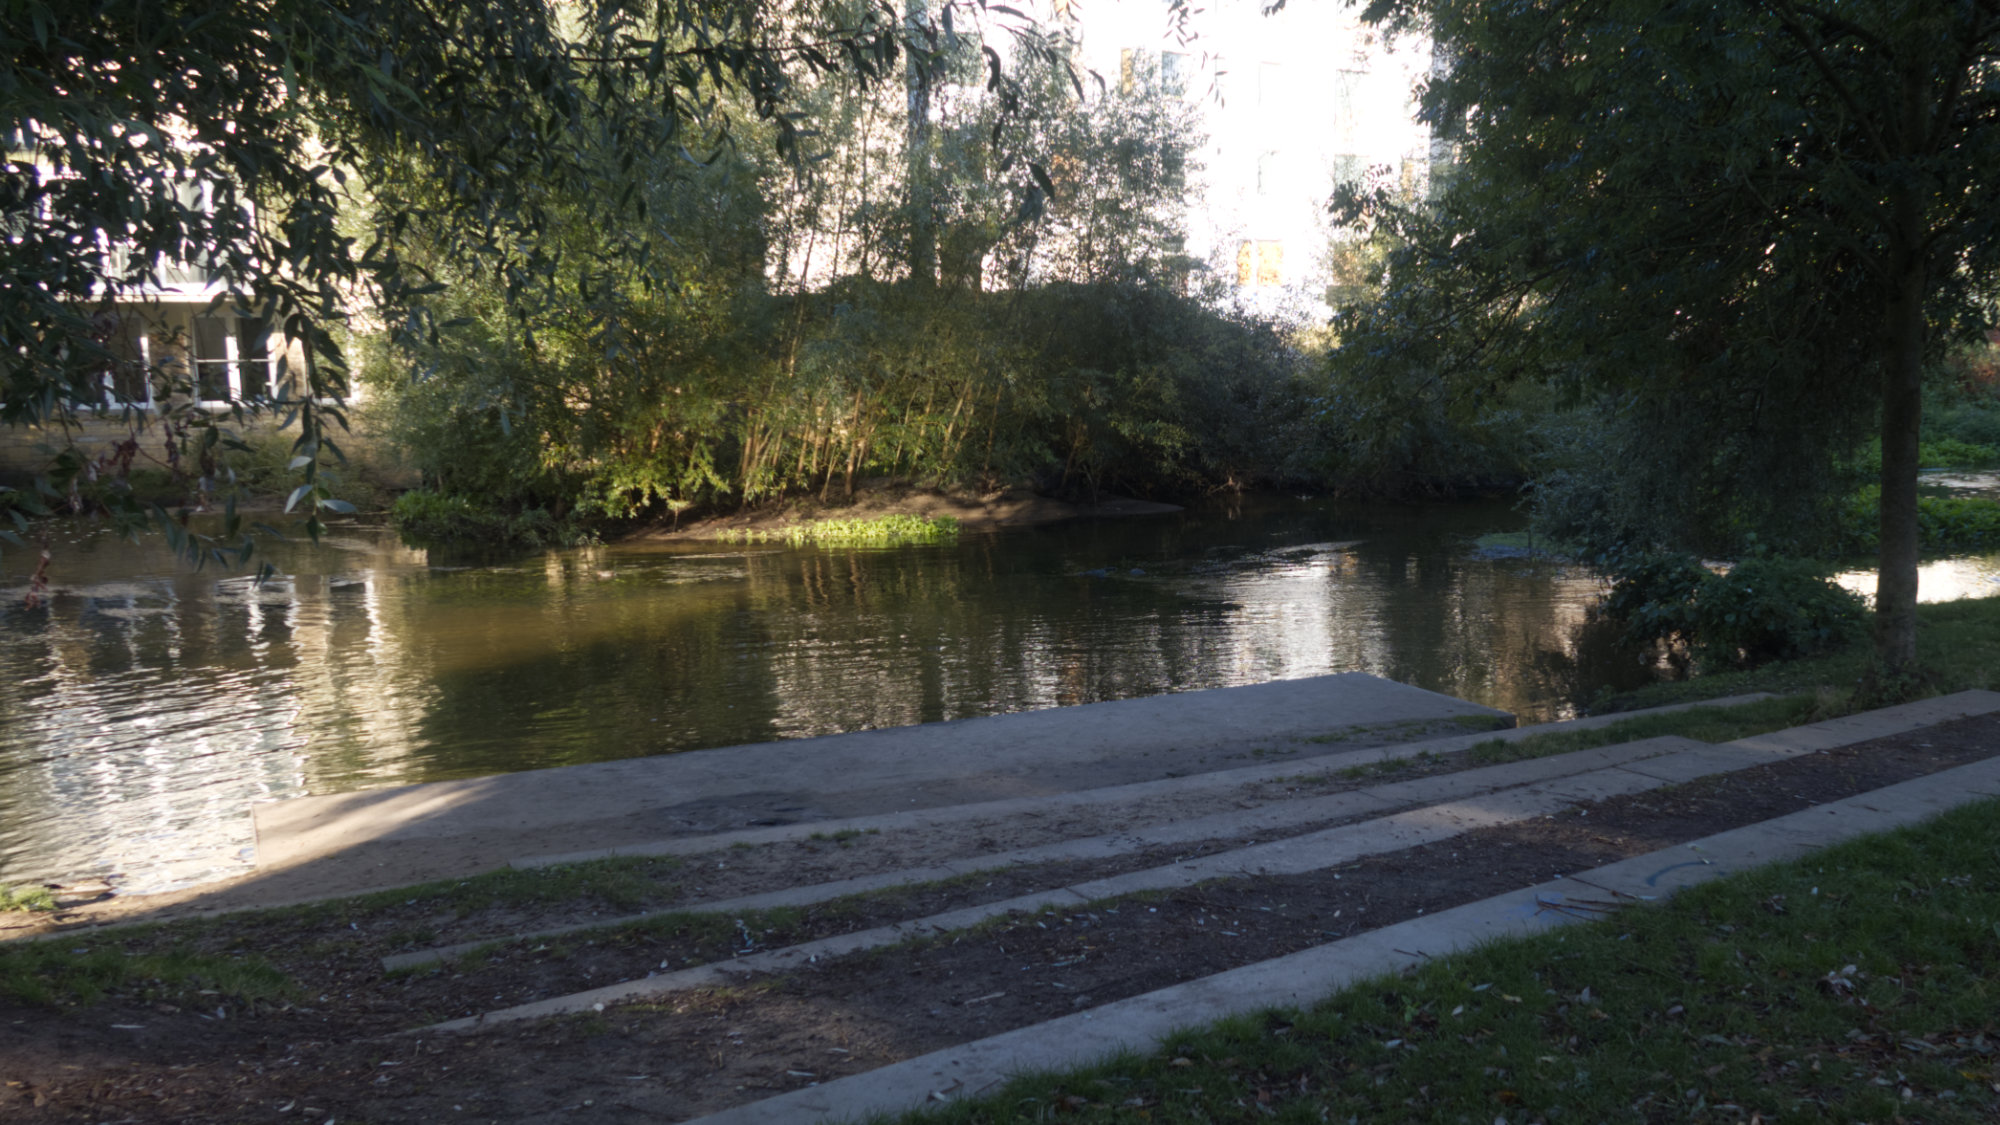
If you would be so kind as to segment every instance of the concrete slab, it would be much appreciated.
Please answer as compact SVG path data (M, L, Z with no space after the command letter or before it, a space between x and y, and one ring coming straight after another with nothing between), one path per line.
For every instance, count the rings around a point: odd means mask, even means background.
M753 828L707 835L657 839L563 853L522 856L509 861L514 867L539 867L621 856L681 855L743 843L751 845L800 840L814 833L846 829L886 832L971 817L1007 817L1026 811L1054 813L1067 809L1109 805L1158 797L1220 793L1292 776L1328 773L1421 755L1445 757L1490 740L1514 741L1557 730L1597 729L1637 717L1701 708L1733 706L1769 698L1769 693L1752 693L1630 712L1387 745L1177 777L1033 797L1011 798L939 808L925 808L831 820ZM1486 769L1547 769L1563 774L1624 761L1628 752L1620 747L1604 747ZM1393 795L1396 803L1419 803L1420 798ZM1560 764L1566 759L1580 764L1571 767ZM1640 758L1656 751L1636 753Z
M1927 726L2000 711L2000 692L1971 690L1742 739L1730 744L1788 754L1839 748L1870 740L1902 734Z
M400 866L427 855L434 875L491 868L514 856L563 850L563 841L631 842L768 821L799 821L1064 792L1230 767L1233 755L1275 740L1302 740L1358 726L1480 717L1511 724L1511 717L1493 709L1366 674L1342 674L824 737L723 748L458 781L304 798L257 809L258 864L264 869L342 863L363 868L389 860L373 850L400 842L422 845L395 853Z
M1606 888L1632 884L1651 897L1865 834L1858 818L1811 819L1823 809L1815 809L1592 870L1577 878L1546 883L1163 990L699 1118L696 1125L772 1125L841 1120L911 1109L928 1102L980 1095L1025 1072L1086 1065L1125 1050L1146 1050L1183 1027L1249 1012L1314 1003L1332 992L1398 970L1421 958L1460 952L1497 938L1529 934L1603 915ZM1988 761L1879 790L1860 798L1902 823L1916 823L1947 805L1963 804L2000 787L2000 762Z

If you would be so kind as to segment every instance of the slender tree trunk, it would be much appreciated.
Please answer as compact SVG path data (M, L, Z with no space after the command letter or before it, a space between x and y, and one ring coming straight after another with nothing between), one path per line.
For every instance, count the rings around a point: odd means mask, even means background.
M937 283L937 233L931 189L930 149L931 145L930 99L928 64L913 47L923 36L928 24L927 0L906 0L905 19L910 47L906 47L906 185L910 227L909 233L908 264L911 278L919 287L930 288Z
M1920 209L1913 187L1898 191L1892 202L1900 243L1890 254L1891 286L1885 310L1881 430L1880 520L1875 642L1878 661L1889 670L1911 669L1916 665L1916 615L1920 545L1917 486L1922 405L1922 362L1925 333L1924 298L1927 286L1921 247Z

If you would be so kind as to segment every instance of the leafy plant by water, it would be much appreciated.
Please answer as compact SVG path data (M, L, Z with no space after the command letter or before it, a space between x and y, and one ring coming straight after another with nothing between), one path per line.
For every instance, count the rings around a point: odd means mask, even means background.
M391 508L391 521L406 541L416 546L454 548L533 548L577 545L593 538L589 530L574 520L560 517L543 508L531 507L511 512L460 494L443 494L426 489L414 489L399 496Z
M1865 607L1860 597L1830 581L1824 566L1807 560L1768 556L1748 558L1719 575L1689 555L1641 554L1613 560L1611 571L1618 578L1603 606L1603 613L1625 625L1627 642L1642 644L1657 641L1684 642L1706 663L1749 663L1806 656L1836 648L1861 635Z
M0 886L0 913L17 912L47 912L57 910L57 903L52 893L44 888L32 886L14 887Z
M809 544L835 547L852 546L880 547L951 542L957 539L960 529L959 521L949 516L930 517L905 514L890 514L870 519L835 519L815 521L767 531L749 530L728 532L722 537L729 542L783 542L796 546Z

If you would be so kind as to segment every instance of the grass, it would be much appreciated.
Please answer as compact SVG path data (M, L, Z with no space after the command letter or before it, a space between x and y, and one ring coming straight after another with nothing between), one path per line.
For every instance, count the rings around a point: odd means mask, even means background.
M808 840L818 842L832 842L847 848L856 839L866 836L880 834L880 828L870 828L865 830L852 828L843 828L830 833L822 832L810 833Z
M1496 738L1475 744L1466 750L1466 760L1471 764L1488 765L1536 758L1673 734L1715 744L1817 721L1838 704L1818 696L1801 694L1724 707L1696 707L1674 712L1637 716L1595 728L1550 731L1511 741Z
M1498 715L1473 713L1438 718L1403 720L1370 724L1358 724L1299 739L1304 742L1323 745L1353 740L1364 736L1381 734L1416 735L1429 732L1441 725L1476 732L1501 729L1511 725L1512 720Z
M958 521L950 516L929 517L905 514L889 514L870 519L837 519L814 521L768 531L745 530L725 532L722 537L727 542L784 542L794 546L810 544L837 547L867 546L878 547L949 542L957 540L960 529Z
M678 892L678 876L683 862L675 857L618 857L539 868L504 869L474 876L262 913L265 917L279 917L293 911L308 919L321 913L354 922L397 912L415 903L453 909L461 918L494 908L517 908L594 901L609 909L638 911Z
M59 906L52 892L43 887L25 886L17 888L0 886L0 913L21 912L52 912Z
M61 940L0 944L0 999L33 1006L64 1007L95 1003L112 993L131 994L148 1001L171 999L203 1005L289 999L295 990L286 976L259 958L197 954L179 950L133 956L99 940L83 946Z
M2000 1022L2000 802L1987 800L1921 826L1833 847L1809 859L1715 881L1662 903L1631 907L1608 919L1430 961L1410 973L1351 986L1310 1008L1234 1018L1171 1036L1156 1054L1131 1054L1092 1068L1020 1078L992 1095L898 1120L961 1123L1037 1121L1154 1123L1376 1121L1496 1122L1915 1120L1937 1123L1991 1122L2000 1111Z

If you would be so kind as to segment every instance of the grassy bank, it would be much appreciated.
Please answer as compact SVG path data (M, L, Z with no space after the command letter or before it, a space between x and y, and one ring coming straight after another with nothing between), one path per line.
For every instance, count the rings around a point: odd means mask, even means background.
M1659 905L1631 906L1607 920L1430 962L1407 976L1377 980L1342 991L1310 1009L1232 1019L1174 1036L1157 1052L1071 1072L1022 1078L989 1097L901 1120L964 1123L1035 1121L1280 1122L1419 1120L1450 1122L1901 1120L1986 1123L1999 1113L2000 981L2000 802L1987 801L1917 828L1852 842L1801 861L1718 881Z
M1630 710L1759 691L1781 694L1814 694L1822 696L1820 718L1842 713L1874 661L1871 645L1865 638L1835 652L1809 658L1770 663L1756 668L1713 672L1677 682L1653 684L1612 698L1599 711ZM2000 669L2000 596L1918 606L1918 658L1928 678L1928 688L1937 693L1994 687L1995 669Z

